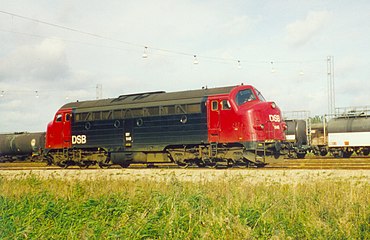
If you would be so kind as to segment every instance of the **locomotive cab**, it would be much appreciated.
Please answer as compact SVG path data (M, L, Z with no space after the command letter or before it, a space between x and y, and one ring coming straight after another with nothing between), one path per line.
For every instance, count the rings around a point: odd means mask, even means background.
M285 137L284 131L287 125L282 121L281 112L274 102L267 102L258 90L248 85L235 87L228 95L216 95L208 97L208 124L209 142L236 143L242 143L246 150L254 150L261 148L264 156L266 149L273 155L279 155L280 147L280 141L284 141Z
M71 146L71 129L72 113L72 109L60 109L55 115L53 121L48 124L47 129L45 148L48 149L55 149L70 148Z

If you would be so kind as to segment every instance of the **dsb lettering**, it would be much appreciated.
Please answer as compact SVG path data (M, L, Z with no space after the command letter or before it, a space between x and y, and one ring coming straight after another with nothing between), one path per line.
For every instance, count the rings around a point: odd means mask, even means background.
M72 138L72 144L86 144L87 140L86 135L73 135Z

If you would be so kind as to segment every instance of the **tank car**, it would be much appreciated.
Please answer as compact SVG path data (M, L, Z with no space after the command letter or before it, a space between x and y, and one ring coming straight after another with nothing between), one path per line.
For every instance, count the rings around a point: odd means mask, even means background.
M328 154L327 137L327 133L326 124L323 123L325 122L316 122L318 123L313 123L311 126L311 152L312 152L317 156L325 156Z
M309 150L316 155L324 156L329 153L335 157L341 157L348 158L354 153L361 155L369 155L370 149L370 120L369 107L352 107L350 111L345 108L336 108L336 114L331 116L326 115L326 116L319 119L320 121L310 124L308 137L310 146ZM291 123L287 121L288 126L287 139L292 138L290 132L297 134L297 131L289 130L292 128Z
M281 146L281 142L286 138L284 132L286 125L282 120L281 111L274 102L267 102L255 87L248 85L235 86L184 91L167 93L162 91L123 95L116 98L88 101L80 101L69 103L61 107L56 113L53 121L48 124L46 136L46 152L49 163L65 167L76 165L83 167L98 164L101 168L116 164L127 167L132 163L143 163L148 165L158 163L174 163L184 167L191 165L203 167L228 166L234 165L245 166L250 164L259 165L264 165L279 158Z
M42 157L42 151L45 145L45 132L27 133L29 132L18 132L16 133L4 134L0 134L0 162L12 161L19 160L34 160Z
M348 158L355 152L358 154L368 155L370 151L370 116L365 114L355 115L344 115L340 117L334 118L329 120L327 124L328 138L328 147L333 156L338 157L343 157Z
M286 133L285 131L286 136L286 140L288 143L288 150L289 148L288 156L292 158L304 158L306 154L309 147L307 132L308 128L307 123L305 120L299 119L287 119L283 121L285 121L287 126Z

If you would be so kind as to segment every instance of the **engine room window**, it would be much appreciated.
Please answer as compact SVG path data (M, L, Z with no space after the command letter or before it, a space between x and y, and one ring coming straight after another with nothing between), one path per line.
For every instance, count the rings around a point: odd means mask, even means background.
M246 89L239 91L237 95L236 96L236 101L238 105L241 105L249 101L255 100L256 98L254 94L251 89Z
M101 112L93 112L94 120L101 120Z
M141 118L137 119L136 124L139 128L140 127L143 125L143 120L144 119Z
M71 120L71 114L66 114L65 117L65 121L68 122Z
M212 104L212 111L217 111L218 109L218 102L216 101L212 101L211 106Z
M222 108L222 110L230 110L231 108L231 106L228 100L222 100L221 104Z

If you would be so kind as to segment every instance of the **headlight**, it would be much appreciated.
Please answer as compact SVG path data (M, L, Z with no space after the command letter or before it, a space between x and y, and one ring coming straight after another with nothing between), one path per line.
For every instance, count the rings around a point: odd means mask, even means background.
M258 124L260 125L256 125L252 126L255 128L253 129L259 130L263 130L264 129L264 125L262 124Z
M272 101L271 106L274 110L276 108L276 104L273 102Z

